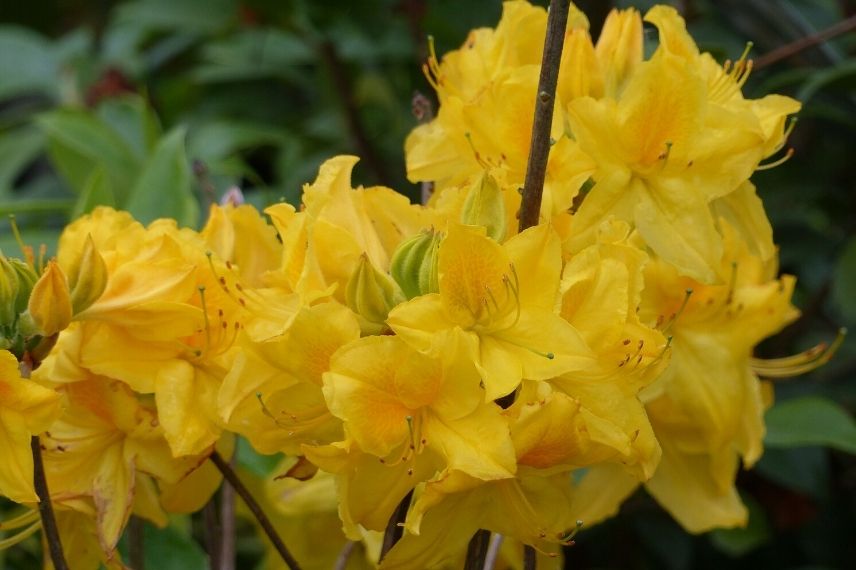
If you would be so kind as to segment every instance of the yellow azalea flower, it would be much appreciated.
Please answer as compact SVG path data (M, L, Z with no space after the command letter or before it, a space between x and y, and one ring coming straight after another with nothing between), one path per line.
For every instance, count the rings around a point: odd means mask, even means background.
M248 205L235 206L231 204L223 206L212 204L206 224L200 233L202 237L216 255L221 259L237 266L239 278L243 284L252 287L264 285L264 277L266 273L278 267L281 255L281 247L277 240L275 229L267 224L256 209Z
M81 499L92 502L96 516L96 526L99 543L107 559L111 557L134 505L136 488L145 480L137 481L145 473L168 483L175 483L198 465L201 459L190 457L178 460L173 458L154 410L141 404L134 393L121 382L93 377L89 380L62 385L58 390L64 395L66 408L44 439L45 468L54 502L68 504L74 508Z
M290 454L300 454L301 445L323 445L342 440L341 421L329 414L322 392L322 374L329 370L329 360L338 348L360 338L360 329L353 312L335 302L328 302L301 309L284 335L265 342L254 342L244 335L238 341L241 348L218 394L218 407L222 420L234 431L243 435L262 453L284 452Z
M397 335L418 350L436 356L459 343L467 350L482 376L487 399L494 399L512 392L523 379L547 379L569 371L581 369L591 363L590 353L579 333L555 312L561 266L560 242L549 226L536 226L500 245L484 235L484 229L450 224L448 234L439 248L439 293L420 296L398 306L390 312L388 323Z
M623 89L627 79L633 75L637 66L643 59L643 36L642 21L638 11L633 8L623 10L612 9L604 22L595 50L599 62L604 76L604 91L607 96L614 98L618 97Z
M444 458L449 468L459 470L482 479L510 477L515 467L505 421L500 415L500 408L491 402L485 403L475 368L462 355L446 354L446 362L427 357L415 351L397 338L382 336L365 338L349 344L337 351L330 363L330 371L324 374L324 394L332 413L344 421L346 431L363 451L388 461L396 461L393 455L403 448L408 461L415 460L424 448L431 448Z
M59 413L59 395L55 392L21 376L17 359L9 351L0 350L0 454L4 458L0 465L0 494L16 502L36 502L37 498L33 488L33 459L30 445L31 437L48 430Z
M737 494L734 480L741 461L748 468L757 461L763 450L764 425L763 414L771 402L771 392L752 371L751 356L754 346L798 316L790 301L795 280L787 275L776 280L775 260L762 260L724 218L719 220L725 246L721 270L732 272L727 284L706 285L679 275L678 270L661 260L653 260L646 270L646 285L640 311L641 318L664 328L672 338L670 363L663 375L642 394L646 410L663 451L661 462L653 477L645 484L649 492L690 532L704 532L712 528L745 525L747 512ZM611 489L596 500L586 499L581 491L576 505L593 523L615 512L621 501L638 485L625 473L598 465L586 475L580 487Z
M637 313L644 285L643 272L648 257L626 223L611 221L601 225L597 243L572 257L564 270L562 284L562 316L578 329L597 357L596 363L582 370L565 374L549 381L555 388L579 400L592 439L617 451L640 480L650 477L659 461L660 449L638 396L640 391L660 376L669 361L668 342L661 332L642 323Z

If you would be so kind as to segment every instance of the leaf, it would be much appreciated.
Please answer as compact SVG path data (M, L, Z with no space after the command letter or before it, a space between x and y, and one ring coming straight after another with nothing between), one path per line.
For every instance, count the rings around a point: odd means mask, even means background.
M124 189L129 188L139 168L139 161L123 138L107 124L88 112L68 109L62 109L41 115L37 120L38 125L49 135L49 153L53 162L61 174L75 191L81 193L94 168L102 166L120 203L124 195Z
M91 174L79 195L72 211L71 219L73 219L90 212L96 207L100 205L114 207L118 206L106 175L105 171L102 167L98 167Z
M182 532L173 521L166 529L159 530L146 521L144 529L145 561L148 568L156 568L160 570L207 570L208 566L207 558L201 547L187 532Z
M255 451L247 440L243 438L237 438L237 448L236 452L238 464L242 467L256 476L263 479L269 476L276 469L282 458L281 454L269 455L263 455Z
M41 132L29 125L0 133L0 178L0 197L8 197L16 178L23 169L33 162L43 149L45 142L45 137Z
M838 260L835 272L832 295L842 315L850 322L856 322L856 238L851 238L845 246L843 251Z
M202 160L206 162L219 160L238 151L266 145L280 146L289 136L282 130L271 126L237 121L218 120L205 123L192 130L188 136L188 153L192 158Z
M746 528L716 529L710 533L710 540L718 549L734 558L742 556L767 542L771 536L770 526L764 511L758 503L745 495L743 499L749 510L749 519Z
M225 39L207 44L203 47L202 64L193 71L194 79L203 82L242 81L252 79L273 77L301 81L305 75L297 66L311 63L316 56L306 42L296 35L283 31L272 29L249 29L232 35Z
M34 91L45 92L52 96L56 94L56 89L58 66L48 41L37 33L18 26L0 26L0 99Z
M821 499L825 498L829 493L830 462L828 450L817 446L794 448L770 448L766 449L760 461L755 465L754 470L765 478L777 483L787 488Z
M812 396L788 400L776 405L768 411L765 418L767 427L765 445L771 447L794 447L814 445L826 446L850 453L856 453L856 423L846 410L828 399Z
M179 225L195 227L199 217L199 207L192 192L191 175L185 150L185 128L179 127L169 132L157 145L153 153L144 166L132 190L125 207L141 223L146 224L160 217L173 217Z
M146 157L154 148L162 133L159 121L154 112L142 97L135 95L128 95L120 98L109 99L101 103L97 110L98 117L112 128L117 134L123 138L135 155L142 159Z
M238 13L236 0L138 0L121 5L116 11L119 23L131 22L154 31L172 30L185 32L208 33L215 32L226 27L236 19Z

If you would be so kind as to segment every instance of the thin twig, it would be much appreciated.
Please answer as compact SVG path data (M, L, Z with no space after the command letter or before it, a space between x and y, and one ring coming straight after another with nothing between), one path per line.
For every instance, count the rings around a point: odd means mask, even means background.
M411 103L412 112L419 125L430 123L434 117L432 101L418 91L414 93ZM421 194L421 204L427 204L434 191L434 181L423 181L420 186Z
M484 563L484 570L494 570L504 538L503 534L494 533L491 537Z
M757 70L771 65L782 60L790 57L809 48L822 43L837 36L856 29L856 14L825 29L804 37L798 39L790 43L775 49L753 60L753 69Z
M222 551L219 544L219 539L221 535L220 524L218 518L216 499L217 493L215 493L204 506L202 511L204 528L205 547L208 557L210 570L220 570L222 563Z
M570 0L551 0L549 10L546 34L538 88L528 162L519 217L519 232L538 224L549 151L551 146L550 135L559 67L561 58L569 9Z
M338 94L350 135L359 153L380 184L389 185L390 179L383 163L371 143L360 116L359 110L353 96L353 90L346 69L339 56L334 43L329 40L321 42L319 46L320 54L330 73L335 88Z
M393 512L388 523L384 533L379 560L379 564L385 556L400 539L403 534L403 524L410 506L414 490L410 490L401 501Z
M33 435L31 439L31 448L34 466L34 487L39 500L39 508L45 539L48 545L51 559L55 570L69 570L65 559L57 525L52 506L41 453L41 443L38 435Z
M274 547L278 552L285 563L291 570L300 570L300 566L291 554L260 506L229 464L215 450L210 457L212 462L240 496L257 520Z
M465 560L464 570L483 570L485 566L485 562L491 535L491 531L480 529L473 536L469 542Z
M334 567L334 570L345 570L352 554L358 542L352 541L347 541L337 557Z
M529 545L524 545L523 558L523 570L536 570L537 561L537 557L535 549Z
M139 517L132 515L129 520L128 527L129 539L128 543L129 551L129 561L133 570L145 570L144 528L144 521Z
M220 564L217 570L235 570L236 564L235 499L235 490L230 486L222 486L220 493ZM236 454L233 453L230 462L230 466L234 468L236 461Z

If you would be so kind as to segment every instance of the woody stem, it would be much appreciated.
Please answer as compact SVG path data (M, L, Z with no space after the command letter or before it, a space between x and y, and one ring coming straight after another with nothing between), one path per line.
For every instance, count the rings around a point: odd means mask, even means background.
M536 101L529 156L523 190L523 196L519 216L519 232L538 224L549 152L551 144L550 135L558 76L569 10L570 0L551 0L549 9L546 34Z
M248 507L283 560L290 570L300 570L300 566L291 554L266 515L260 506L229 464L218 452L214 451L210 457L212 462Z
M403 534L403 525L412 499L413 491L411 490L401 501L391 516L384 533L379 560L380 563L385 556L400 539Z
M48 545L50 556L55 570L68 570L58 529L52 506L41 453L41 443L38 435L33 435L31 439L31 446L34 468L34 487L39 500L39 511L45 538Z

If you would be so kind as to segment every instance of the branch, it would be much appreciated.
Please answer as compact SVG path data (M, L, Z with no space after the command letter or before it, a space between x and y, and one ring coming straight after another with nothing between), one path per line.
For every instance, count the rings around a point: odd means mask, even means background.
M753 60L753 69L757 70L771 65L796 54L809 48L822 43L837 36L856 29L856 14L825 29L799 39L771 51Z
M487 554L491 536L491 531L480 529L472 537L468 545L465 562L464 570L482 570L485 566L485 561Z
M550 137L555 95L568 15L570 0L551 0L548 16L547 28L538 88L528 162L519 217L519 232L538 224L550 145Z
M412 489L401 501L392 514L385 530L380 554L378 563L380 563L385 556L400 539L403 534L403 524L412 499L413 491Z
M218 452L214 451L210 457L211 461L243 500L255 517L274 547L290 570L300 570L300 566L290 553L268 518L247 488L241 481L228 462L224 460Z
M129 556L129 562L133 570L145 570L144 527L144 523L142 519L135 515L131 515L128 525L129 541L128 540Z
M523 558L523 570L536 570L537 558L536 551L532 546L528 545L524 545Z
M235 570L236 542L235 515L235 491L233 487L229 486L223 486L220 492L220 532L221 544L219 545L220 555L220 565L218 570ZM230 466L235 466L236 453L232 455Z
M41 443L38 435L33 435L30 440L34 466L34 487L39 500L39 508L45 539L48 545L51 559L55 570L68 570L53 510L41 453Z
M383 164L371 143L361 120L359 111L352 95L353 91L344 65L338 55L335 45L332 41L326 40L321 43L319 47L320 53L329 70L343 109L348 129L359 154L363 158L380 185L389 185L390 179Z

